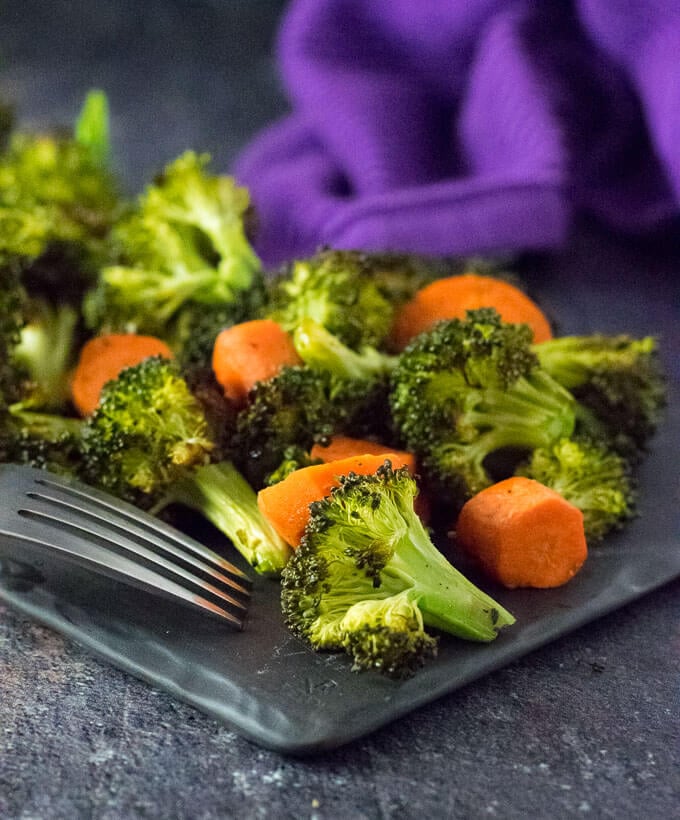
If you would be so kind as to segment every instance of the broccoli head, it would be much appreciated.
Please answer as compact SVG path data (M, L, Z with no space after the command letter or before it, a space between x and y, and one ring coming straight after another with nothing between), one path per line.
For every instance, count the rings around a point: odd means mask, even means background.
M342 636L342 647L353 660L353 671L374 669L392 677L410 677L430 659L437 656L438 640L426 632L421 611L409 589L381 599L367 598L352 605L341 618L338 631Z
M288 558L289 549L259 512L255 491L231 462L224 460L213 463L214 454L221 455L203 404L191 391L175 362L159 357L149 357L139 364L123 370L119 376L104 386L98 407L85 423L83 434L83 476L86 481L157 514L172 504L179 503L196 510L221 531L258 572L279 573Z
M21 398L23 383L27 375L15 360L15 350L19 343L26 320L25 316L27 297L17 272L11 268L0 266L0 406L5 407Z
M45 413L24 409L19 405L14 405L0 409L0 463L15 463L27 465L57 473L79 477L81 468L81 439L83 423L80 419L64 416L54 413Z
M2 317L0 329L0 390L4 404L21 405L21 409L61 412L69 411L68 376L81 335L79 308L84 292L91 284L95 269L106 254L107 234L119 204L113 179L103 164L108 137L108 116L103 95L90 94L87 99L75 128L83 133L45 134L13 133L7 150L0 156L0 310ZM84 137L89 122L90 138Z
M511 449L529 451L539 447L546 447L562 438L571 436L575 423L575 402L571 394L540 367L531 347L532 332L526 325L503 323L495 309L484 308L468 312L466 319L440 322L431 330L418 336L401 355L392 376L390 406L397 430L406 446L420 457L424 470L432 481L451 492L461 501L492 483L486 459L499 451Z
M6 406L16 405L22 408L52 412L66 412L69 408L70 395L68 384L68 375L73 362L78 339L78 313L76 308L68 304L52 303L40 297L32 298L22 283L20 273L11 266L0 267L0 399Z
M382 406L385 398L385 390L382 382L338 378L326 370L319 370L304 366L284 367L275 377L257 383L251 391L246 406L238 413L233 444L234 458L253 485L259 488L270 482L270 474L277 472L283 463L290 460L291 448L297 453L296 461L317 442L325 441L336 432L364 437L383 423L385 414L377 409Z
M365 345L381 346L390 331L394 307L381 291L373 277L369 255L352 251L324 250L309 259L295 261L270 285L268 315L292 333L303 319L311 319L354 350Z
M520 466L516 473L540 482L561 494L564 498L583 512L586 539L591 542L599 540L612 530L619 529L635 514L635 490L629 465L623 457L601 445L584 440L563 439L548 448L538 448L532 452L527 462Z
M91 283L98 267L108 256L107 236L120 207L117 185L105 162L108 152L108 112L103 95L87 97L74 131L57 134L37 134L14 132L10 137L7 149L0 157L0 264L9 264L24 270L33 268L33 279L46 279L43 290L64 290L63 277L68 278L70 288L79 287L79 297ZM93 99L99 99L99 105L93 105Z
M436 640L425 632L426 625L469 640L491 641L501 628L514 622L513 616L456 570L437 549L413 507L418 486L406 467L394 471L388 460L374 475L346 475L328 497L311 505L311 516L301 543L282 574L282 607L285 620L292 632L316 649L345 650L353 659L355 669L376 669L396 677L410 674L435 653Z
M132 330L168 338L175 330L172 324L182 309L190 305L199 310L205 307L232 306L262 284L260 263L246 236L245 218L250 205L248 191L237 186L232 177L211 175L208 170L209 156L186 152L167 166L156 182L148 187L135 209L117 222L112 239L120 263L106 267L101 272L97 286L88 296L84 309L89 323L93 327L117 330Z
M534 346L534 350L543 369L574 394L580 405L592 414L580 412L582 424L590 435L601 437L611 447L635 463L643 455L660 421L666 398L666 384L659 360L657 340L651 337L637 339L623 334L610 336L595 334L588 336L569 336L552 339Z
M37 356L26 355L26 338L22 349L22 334L26 331L28 298L16 271L7 267L0 267L0 462L15 462L50 468L62 472L74 472L78 467L81 424L79 420L49 412L39 412L49 406L54 396L44 389L49 381L58 374L63 381L56 384L55 389L62 394L66 378L61 352L53 349L39 350ZM34 363L48 381L36 382L37 372L31 368ZM52 340L56 345L59 341L58 334Z
M150 356L138 365L124 369L117 378L104 386L98 407L88 419L84 433L85 474L88 481L126 500L145 506L180 476L185 469L208 462L214 445L205 415L200 404L171 360Z

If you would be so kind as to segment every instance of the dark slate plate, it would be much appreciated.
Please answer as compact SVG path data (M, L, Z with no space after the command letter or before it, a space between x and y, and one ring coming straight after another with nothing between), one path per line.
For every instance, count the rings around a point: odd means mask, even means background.
M562 333L598 330L605 332L662 333L663 354L669 368L671 397L666 420L640 473L640 516L624 530L594 547L580 575L563 588L547 591L489 589L517 618L517 624L486 646L443 637L438 658L407 682L395 682L374 674L354 674L344 655L313 653L286 632L281 620L277 583L257 580L245 630L238 634L198 615L154 601L144 595L94 579L86 585L76 582L52 589L36 587L19 593L0 581L0 598L20 611L52 627L113 664L185 700L259 744L298 755L335 747L364 735L414 709L460 687L601 616L619 608L680 575L680 515L677 502L680 455L680 346L677 336L680 313L676 284L667 289L638 284L637 275L609 279L595 275L586 283L572 284L565 295L556 276L545 278L536 293L556 316Z

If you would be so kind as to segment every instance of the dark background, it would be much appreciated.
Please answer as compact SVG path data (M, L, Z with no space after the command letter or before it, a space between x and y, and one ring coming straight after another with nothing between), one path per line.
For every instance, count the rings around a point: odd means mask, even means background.
M115 159L121 174L134 191L166 162L187 148L211 152L217 167L226 169L242 145L265 124L287 110L273 67L272 45L279 17L286 4L281 0L24 0L0 4L0 92L16 102L19 121L29 127L51 126L56 123L71 123L89 87L102 87L110 98Z
M241 818L600 817L613 818L673 816L680 801L680 584L676 582L350 746L311 759L297 760L258 748L201 713L95 659L57 635L0 605L0 816L4 818L236 817ZM31 127L71 122L88 87L104 87L111 99L116 162L130 189L137 189L160 166L186 148L211 151L218 167L226 169L242 145L265 124L286 111L272 61L273 35L284 3L259 0L22 1L0 6L0 93L15 100L20 122ZM568 278L571 270L591 264L596 245L598 265L628 271L629 280L646 267L657 276L678 276L680 253L650 244L633 246L595 232L576 237L569 252L537 261ZM676 306L670 304L666 326L677 337Z

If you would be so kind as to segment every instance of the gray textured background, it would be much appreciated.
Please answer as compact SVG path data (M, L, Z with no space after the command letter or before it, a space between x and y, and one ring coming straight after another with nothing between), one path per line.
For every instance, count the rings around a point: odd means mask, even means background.
M51 632L0 606L0 818L224 818L607 817L671 817L680 803L680 582L675 583L352 745L313 759L295 760L256 747L189 707L95 659ZM283 3L260 0L146 1L23 0L0 10L0 92L15 98L22 122L37 126L71 120L88 86L104 86L112 101L117 162L131 189L186 146L213 152L217 165L226 168L238 150L263 124L287 110L276 80L271 53L272 35ZM657 271L680 271L678 245L623 249L613 238L599 236L548 262L568 273L590 263L590 243L598 242L601 260L635 269L653 258Z

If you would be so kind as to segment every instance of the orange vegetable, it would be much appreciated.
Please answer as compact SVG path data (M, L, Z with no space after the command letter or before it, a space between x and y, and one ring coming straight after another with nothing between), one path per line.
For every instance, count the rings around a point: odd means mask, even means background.
M281 481L258 492L258 504L262 513L286 542L293 547L298 547L309 518L309 505L329 495L332 488L339 485L339 477L352 472L363 475L375 473L387 458L395 469L406 465L397 453L377 454L363 454L307 467L294 471Z
M534 480L522 477L511 477L481 491L465 503L456 524L456 539L463 549L473 557L490 577L509 588L522 587L550 588L560 586L570 580L580 569L587 557L587 547L581 511L556 492Z
M552 339L552 330L546 317L539 307L517 287L506 281L483 275L468 273L437 280L419 290L413 298L399 308L395 316L390 336L391 346L398 351L403 350L410 340L443 319L464 318L467 310L493 306L504 321L512 323L526 323L533 329L535 343Z
M309 453L312 459L327 462L357 456L369 454L374 455L391 456L391 461L396 455L400 460L401 466L406 466L412 475L416 475L416 458L412 453L395 449L373 441L338 435L331 437L328 445L315 444ZM426 495L421 489L416 497L414 507L421 520L426 523L431 519L431 505Z
M402 466L407 466L411 473L415 475L416 467L416 461L414 455L405 451L398 450L370 440L360 439L339 435L332 436L326 446L318 443L313 446L310 453L312 459L327 462L336 461L342 459L369 454L374 455L382 455L393 454L399 457Z
M165 342L155 337L135 334L118 334L112 333L95 337L87 341L81 349L79 359L71 379L71 393L73 402L79 413L84 416L91 414L97 407L102 387L109 381L116 378L123 369L138 364L146 358L157 355L169 358L173 357L172 351Z
M277 323L269 319L259 319L244 322L222 330L217 336L213 350L212 365L215 376L227 397L238 404L242 404L251 388L259 381L273 377L286 365L298 365L302 363L287 332Z

